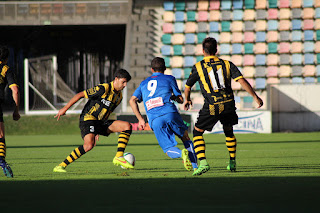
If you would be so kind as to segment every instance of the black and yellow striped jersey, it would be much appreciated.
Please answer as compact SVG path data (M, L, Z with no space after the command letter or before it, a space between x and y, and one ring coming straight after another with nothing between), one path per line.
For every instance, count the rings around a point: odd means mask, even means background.
M92 88L88 89L84 91L85 97L89 99L85 106L84 107L80 116L80 121L86 121L93 120L106 121L110 115L121 102L122 100L122 92L120 91L118 92L114 89L113 82L109 82L111 83L106 83L100 84Z
M4 98L4 91L6 86L9 85L9 88L13 86L18 86L16 80L14 72L10 69L8 65L4 64L0 61L0 96L0 100L3 100Z
M198 81L200 85L201 91L205 99L205 103L210 105L223 104L229 102L234 101L233 91L231 87L231 78L236 81L243 77L241 73L237 67L231 62L226 60L223 60L215 56L207 56L201 61L195 64L193 67L189 77L186 83L186 87L191 87Z

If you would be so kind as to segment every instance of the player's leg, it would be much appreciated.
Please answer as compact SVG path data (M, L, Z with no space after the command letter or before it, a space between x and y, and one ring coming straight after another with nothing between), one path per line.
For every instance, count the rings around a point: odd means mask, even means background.
M195 175L200 175L206 172L210 169L210 167L206 159L205 150L205 142L203 136L204 130L195 127L193 131L193 137L194 149L197 157L199 161L199 168L192 174Z
M236 125L238 122L238 117L235 111L228 113L220 118L220 121L223 126L223 128L226 138L226 145L228 149L230 157L230 159L227 169L233 172L234 171L236 171L236 151L237 141L235 135L234 137L233 129L233 125Z
M66 167L82 156L89 151L95 146L96 140L95 142L95 137L97 133L98 125L94 125L96 124L92 122L80 122L79 126L81 131L81 135L84 141L84 144L73 150L66 158L66 159L53 169L54 172L66 172Z
M0 116L0 121L1 119L0 126L0 165L3 171L5 176L9 177L13 177L13 173L10 167L5 160L6 156L6 145L4 133L5 131L3 120L3 118L4 117Z
M198 169L197 158L197 157L194 150L194 146L192 140L191 141L188 134L188 130L185 130L183 137L181 139L184 144L185 149L188 151L188 155L192 165L194 171Z
M233 130L233 126L228 126L224 125L223 128L226 138L226 145L229 152L230 159L229 164L227 167L228 170L232 171L236 171L236 151L237 141L235 136L234 135Z
M119 132L117 152L116 155L113 160L113 163L118 166L119 165L120 165L126 168L132 169L135 167L132 165L124 159L123 155L130 138L132 131L132 127L130 123L125 121L115 120L117 121L110 121L109 125L108 123L108 133Z

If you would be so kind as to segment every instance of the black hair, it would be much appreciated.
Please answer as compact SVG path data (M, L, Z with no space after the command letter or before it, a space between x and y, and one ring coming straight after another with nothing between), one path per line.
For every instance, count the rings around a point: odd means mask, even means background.
M211 37L208 37L204 39L202 43L203 48L204 52L210 55L215 55L217 51L217 43L216 39Z
M117 70L114 74L114 77L121 78L125 78L127 81L128 83L131 79L131 76L127 70L123 69L121 69Z
M0 49L0 61L4 61L4 60L8 59L9 55L9 50L6 46L2 46L1 44Z
M154 71L158 71L163 72L166 70L165 62L163 58L159 57L155 57L151 62L151 66Z

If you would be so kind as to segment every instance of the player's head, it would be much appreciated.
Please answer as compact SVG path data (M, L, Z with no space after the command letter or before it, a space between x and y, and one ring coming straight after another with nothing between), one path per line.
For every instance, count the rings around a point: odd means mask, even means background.
M151 62L151 67L154 73L155 72L159 72L163 73L166 69L165 62L163 58L159 57L155 57Z
M203 50L204 54L209 55L215 55L217 51L217 43L216 39L211 37L208 37L204 39L202 43Z
M7 58L8 60L9 54L9 49L5 46L0 45L0 61L2 62L6 62Z
M124 69L120 69L116 71L114 75L115 79L114 79L113 83L115 90L120 91L124 89L129 81L131 80L131 76L128 71L127 71Z

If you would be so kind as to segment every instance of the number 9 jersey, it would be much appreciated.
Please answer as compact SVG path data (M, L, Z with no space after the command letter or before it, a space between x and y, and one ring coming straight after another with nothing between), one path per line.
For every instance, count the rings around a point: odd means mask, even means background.
M139 103L143 101L144 105L150 125L152 126L153 119L171 112L178 112L177 108L171 99L172 95L177 96L182 94L178 87L176 81L175 77L158 72L154 72L152 76L148 77L146 80L142 81L140 85L133 94L133 96L137 97Z

